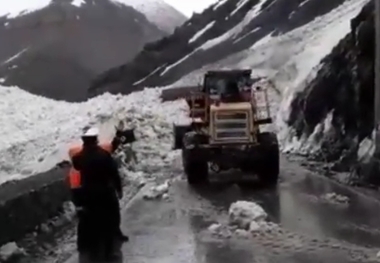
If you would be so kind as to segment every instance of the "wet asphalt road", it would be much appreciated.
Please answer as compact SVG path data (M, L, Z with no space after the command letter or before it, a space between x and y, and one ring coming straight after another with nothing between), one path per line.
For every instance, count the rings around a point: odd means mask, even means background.
M143 189L123 210L123 229L132 239L121 247L122 258L115 262L142 263L181 263L229 263L233 262L246 263L270 263L274 262L289 263L303 263L332 262L337 263L360 262L376 262L375 257L380 248L380 202L373 198L359 194L348 188L336 184L322 177L312 175L296 164L283 160L282 179L277 189L241 188L236 185L217 183L198 189L191 189L183 178L174 180L169 191L169 199L148 201L143 199ZM214 235L207 229L214 222L227 223L227 212L230 204L238 200L251 200L260 204L269 215L269 220L280 225L277 229L246 237L233 234ZM333 192L349 197L349 204L327 202L320 196ZM65 263L82 263L89 262L74 255Z

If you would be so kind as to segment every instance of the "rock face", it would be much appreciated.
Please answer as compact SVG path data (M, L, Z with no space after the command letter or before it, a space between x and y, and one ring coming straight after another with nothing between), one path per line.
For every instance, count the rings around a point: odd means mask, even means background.
M128 93L149 86L161 86L171 84L186 74L206 65L220 60L230 55L249 48L256 42L269 34L276 35L286 33L311 21L319 16L327 13L344 2L344 0L310 0L306 1L298 0L248 0L243 2L238 0L228 0L212 5L201 14L195 14L184 24L175 30L173 34L158 41L145 45L144 49L131 62L118 67L110 69L97 77L90 87L91 95L94 96L107 91L115 93Z
M339 170L348 170L355 162L360 141L371 135L373 128L374 76L375 39L374 20L374 1L370 1L362 10L358 16L351 21L351 33L346 36L321 63L323 66L319 71L315 79L301 92L296 95L291 106L291 113L288 122L290 126L294 128L296 135L299 139L303 136L308 137L313 133L321 146L314 157L330 162L336 162L335 168Z
M15 85L32 93L60 100L77 101L86 99L87 89L91 79L108 68L130 61L141 49L145 43L159 39L166 34L154 24L148 21L143 14L128 6L117 4L110 0L85 0L81 6L72 5L71 1L55 0L47 6L33 12L13 17L4 16L0 18L0 79L5 79L2 85L10 86Z

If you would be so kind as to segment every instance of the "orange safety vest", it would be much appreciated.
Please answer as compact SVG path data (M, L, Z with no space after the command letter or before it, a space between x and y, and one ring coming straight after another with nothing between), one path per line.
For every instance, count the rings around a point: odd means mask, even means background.
M80 172L72 167L71 167L67 177L67 181L70 187L70 189L77 189L81 187L81 176ZM71 160L78 154L81 152L82 148L82 146L74 146L69 149L69 156ZM100 144L99 146L110 153L112 152L112 144L108 143L103 143L105 144Z

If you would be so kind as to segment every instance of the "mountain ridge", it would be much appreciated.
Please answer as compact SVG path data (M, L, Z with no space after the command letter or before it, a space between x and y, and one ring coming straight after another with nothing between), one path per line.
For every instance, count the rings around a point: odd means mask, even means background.
M9 86L17 86L32 93L60 100L73 101L82 101L87 99L87 87L95 76L110 67L119 65L130 60L140 51L144 44L161 38L167 34L149 21L145 15L130 6L117 4L109 0L83 0L80 6L73 5L71 1L56 0L44 7L21 15L5 16L0 17L0 36L2 40L0 44L0 79L3 79L2 85Z

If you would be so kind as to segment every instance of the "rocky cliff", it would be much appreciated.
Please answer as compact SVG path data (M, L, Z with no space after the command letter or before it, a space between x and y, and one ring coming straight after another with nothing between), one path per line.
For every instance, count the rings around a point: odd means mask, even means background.
M321 63L322 66L316 77L303 91L296 94L291 106L291 112L288 123L294 130L295 134L299 139L313 136L314 142L321 146L314 152L310 156L333 164L332 168L339 171L348 171L355 165L363 146L363 142L372 135L374 113L373 109L374 101L374 74L375 40L374 17L374 1L370 1L363 9L358 16L351 20L351 32L333 49L332 53L323 59Z

